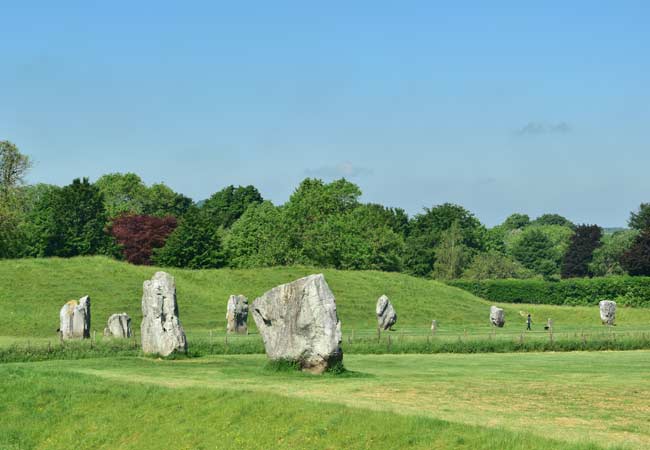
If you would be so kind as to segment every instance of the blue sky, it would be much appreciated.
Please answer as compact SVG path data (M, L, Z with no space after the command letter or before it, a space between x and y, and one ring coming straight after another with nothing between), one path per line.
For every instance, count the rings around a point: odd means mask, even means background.
M274 203L282 203L305 176L347 177L361 186L364 200L405 208L410 214L443 202L458 202L491 226L515 211L534 215L557 211L573 220L610 226L624 225L631 210L650 197L650 3L645 1L451 2L266 2L15 2L0 0L0 139L9 139L37 161L28 181L67 184L75 177L130 171L140 174L147 183L162 181L198 201L228 184L253 184Z

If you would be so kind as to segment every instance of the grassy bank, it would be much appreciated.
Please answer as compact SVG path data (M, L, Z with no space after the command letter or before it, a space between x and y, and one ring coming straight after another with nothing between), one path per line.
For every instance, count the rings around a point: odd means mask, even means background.
M307 268L271 268L250 270L196 270L166 269L176 277L181 320L190 338L208 340L211 333L218 335L224 331L226 302L229 294L242 293L253 299L272 287L315 272L323 272L337 299L337 306L345 335L374 335L376 325L374 312L376 299L384 293L390 297L398 313L397 333L426 335L432 318L438 320L441 333L462 337L468 333L490 334L491 330L487 319L490 303L462 290L433 281L400 274L366 271L342 271ZM66 259L0 260L0 307L5 317L0 345L18 340L56 339L55 331L58 327L58 312L67 300L90 294L92 301L92 328L100 335L109 314L125 311L133 318L134 330L138 329L141 319L142 283L159 268L135 266L101 257ZM580 307L502 304L506 311L506 330L516 338L523 329L526 313L531 313L536 327L540 329L547 317L553 317L558 332L571 333L587 330L591 332L601 329L597 307ZM617 331L650 331L650 308L619 308ZM254 322L249 320L251 332L255 332Z

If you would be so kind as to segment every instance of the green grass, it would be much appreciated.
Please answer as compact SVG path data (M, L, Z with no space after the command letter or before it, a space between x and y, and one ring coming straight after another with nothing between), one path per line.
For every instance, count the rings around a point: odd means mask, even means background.
M376 324L374 312L376 299L382 294L388 294L398 313L396 332L414 336L426 336L432 319L439 320L439 337L471 336L488 338L492 333L487 319L490 303L462 290L433 281L398 274L369 271L341 271L294 267L244 270L197 270L165 269L176 277L181 321L190 339L208 339L211 333L222 336L224 331L226 302L229 295L239 293L247 295L251 301L272 287L315 272L323 272L336 297L344 335L358 337L374 335ZM100 335L109 315L118 312L128 312L133 319L134 331L138 332L141 318L140 305L143 281L151 277L158 268L135 266L101 257L87 257L68 259L33 259L0 261L0 307L4 315L0 346L18 341L55 338L55 331L58 327L58 312L65 302L89 294L92 300L92 327ZM509 339L517 339L524 327L526 313L532 313L535 329L540 331L547 317L553 317L557 333L601 332L597 307L573 307L505 304L507 327L496 332ZM650 308L619 308L617 332L634 333L650 332ZM249 328L255 333L254 323L250 319Z
M610 445L614 448L648 448L650 444L650 392L647 381L650 376L650 351L624 352L455 355L346 355L347 372L342 375L313 376L296 372L268 370L262 355L212 357L178 360L124 358L9 364L0 365L0 449L134 448L141 449L176 448L289 448L322 449L352 448L584 449Z

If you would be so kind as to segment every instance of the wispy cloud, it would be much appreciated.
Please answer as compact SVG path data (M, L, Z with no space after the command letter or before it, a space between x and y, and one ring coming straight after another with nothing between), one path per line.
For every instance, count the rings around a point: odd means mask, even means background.
M322 167L306 169L304 173L308 176L332 178L341 177L351 178L359 176L372 174L372 170L365 167L355 165L348 161L331 166L322 166Z
M531 122L516 130L514 134L521 136L531 136L551 134L565 134L572 131L572 127L566 122L549 123L539 122Z

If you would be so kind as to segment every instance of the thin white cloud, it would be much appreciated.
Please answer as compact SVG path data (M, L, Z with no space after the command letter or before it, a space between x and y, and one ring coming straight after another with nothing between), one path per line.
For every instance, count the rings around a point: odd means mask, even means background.
M514 134L521 136L531 136L553 134L565 134L572 131L572 127L566 122L549 123L531 121L522 127L516 130Z

